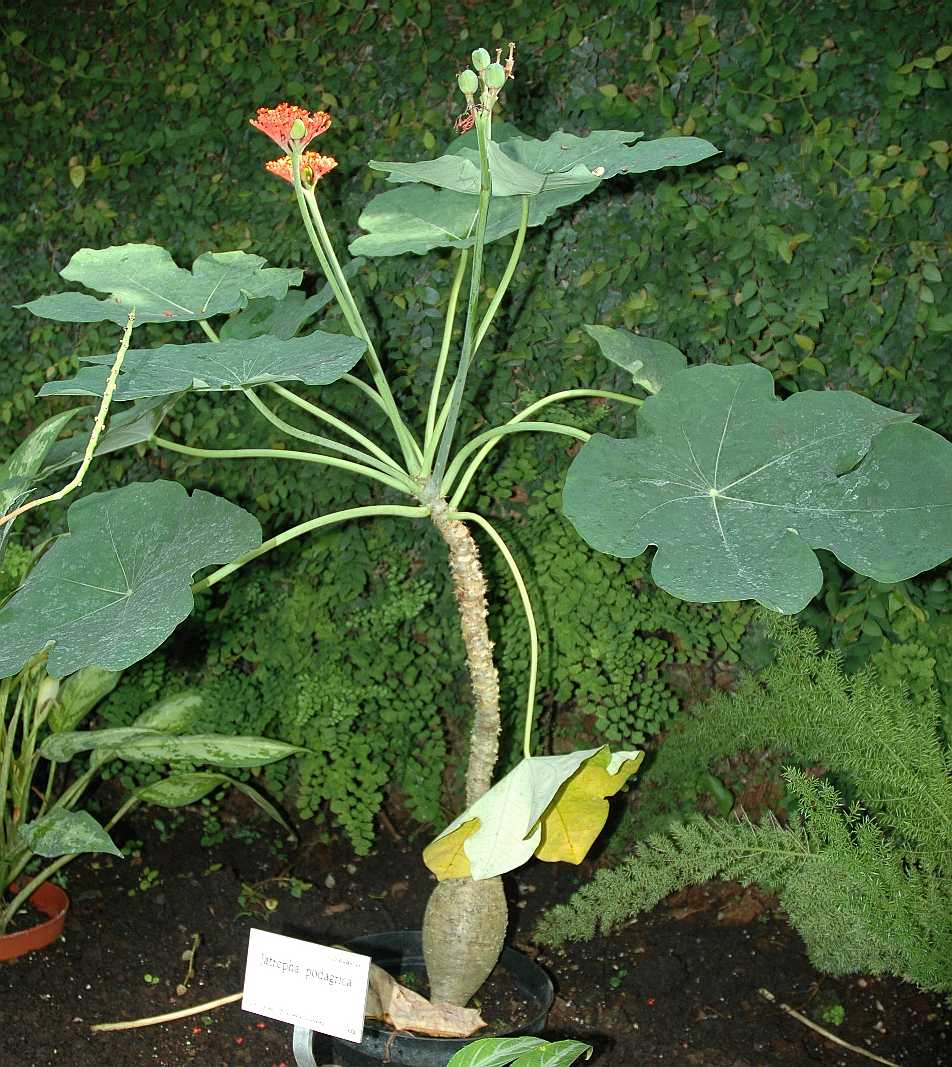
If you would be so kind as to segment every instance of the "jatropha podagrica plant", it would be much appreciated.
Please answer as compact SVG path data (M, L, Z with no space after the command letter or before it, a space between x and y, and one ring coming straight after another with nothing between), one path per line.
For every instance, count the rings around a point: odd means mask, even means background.
M213 518L178 487L173 516L167 482L123 488L85 499L70 510L70 528L0 613L0 677L47 647L51 674L67 674L91 663L117 670L150 653L190 611L193 594L210 588L268 550L336 523L383 515L433 523L446 544L472 685L473 718L466 777L466 809L425 849L424 858L439 880L424 918L424 943L433 999L464 1004L491 971L505 938L506 910L500 876L530 859L580 861L606 821L608 801L637 769L642 753L598 748L551 756L532 754L532 722L536 699L538 643L530 598L513 554L490 518L465 505L486 456L512 433L552 433L582 442L567 474L563 509L582 537L602 551L629 558L657 545L651 574L675 596L698 602L752 598L783 613L801 610L821 587L816 548L828 549L860 573L895 582L952 556L952 446L903 415L848 392L799 393L781 402L769 371L753 364L689 366L681 352L664 342L600 325L585 326L607 360L623 370L635 393L596 388L567 389L535 401L502 424L474 432L459 419L469 371L515 276L527 231L617 176L697 163L717 150L694 136L645 140L636 132L596 131L582 137L559 131L540 141L492 118L515 64L512 46L505 58L478 48L457 82L466 102L455 138L441 157L415 163L369 161L395 187L374 197L358 219L364 233L350 244L352 254L373 257L454 248L456 260L425 418L416 426L391 388L387 368L322 219L318 192L336 161L306 147L331 126L325 114L283 104L252 119L285 153L266 168L292 184L302 226L350 332L341 335L302 327L323 305L297 288L301 270L267 267L261 258L241 252L205 253L186 271L159 247L138 244L76 253L61 275L108 296L66 291L25 304L34 314L70 322L192 322L206 339L127 351L118 372L114 355L95 357L72 380L45 385L41 394L95 396L130 406L111 421L98 452L142 442L201 460L272 460L342 468L375 484L376 501L310 519L259 542L256 534L193 585L192 578L213 560L188 555L188 541L214 521L221 544L239 508ZM530 637L523 760L494 785L500 724L499 687L487 622L487 594L474 529L506 560L524 608ZM297 447L212 450L160 436L162 418L190 392L235 392ZM622 404L632 415L632 437L618 440L544 418L547 406L593 400ZM373 439L327 409L316 389L344 382L385 414L390 439ZM483 288L484 248L513 234L511 255L488 300ZM458 348L453 332L461 301L463 326Z

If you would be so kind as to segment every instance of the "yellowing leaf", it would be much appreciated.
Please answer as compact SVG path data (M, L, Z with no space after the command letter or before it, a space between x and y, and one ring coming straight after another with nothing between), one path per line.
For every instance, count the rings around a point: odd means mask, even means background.
M463 847L466 840L479 828L480 819L472 819L446 835L431 842L423 851L423 860L425 864L439 880L470 876L471 872L470 863Z
M607 751L600 754L587 762L562 786L543 818L541 843L535 854L537 858L548 862L563 861L577 864L582 861L604 826L609 813L609 805L606 798L616 794L641 765L644 754L639 752L634 758L626 760L611 774L607 766Z

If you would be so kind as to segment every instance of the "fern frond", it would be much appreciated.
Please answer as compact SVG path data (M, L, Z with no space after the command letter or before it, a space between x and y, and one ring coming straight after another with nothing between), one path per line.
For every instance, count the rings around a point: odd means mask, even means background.
M635 828L646 832L666 824L664 810L671 797L673 783L693 782L717 760L744 750L768 748L776 753L791 755L803 764L819 764L845 779L870 811L914 848L940 852L952 848L952 782L949 753L943 751L935 702L917 703L900 691L880 685L872 673L846 676L837 653L819 654L815 634L780 618L769 625L779 649L775 661L758 675L748 675L733 694L717 694L692 718L672 729L642 780Z
M837 654L819 654L815 635L780 620L771 627L780 644L775 662L758 676L744 679L735 694L715 697L694 718L669 735L645 780L656 787L641 808L642 823L660 824L666 782L693 781L716 759L747 749L768 748L834 771L857 799L848 805L833 783L789 766L783 774L799 813L786 828L770 817L755 825L745 815L733 820L700 818L650 834L616 870L599 872L593 882L545 915L535 935L549 944L589 938L651 908L671 892L718 877L761 886L777 895L817 967L835 973L889 973L915 982L925 989L952 992L952 759L941 743L935 706L880 685L871 672L848 678Z

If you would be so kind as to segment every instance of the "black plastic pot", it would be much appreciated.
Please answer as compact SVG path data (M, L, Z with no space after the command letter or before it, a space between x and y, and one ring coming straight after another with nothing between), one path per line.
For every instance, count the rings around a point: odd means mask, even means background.
M381 1064L391 1064L403 1067L445 1067L454 1054L478 1038L458 1039L423 1037L395 1032L368 1021L365 1026L363 1039L359 1044L336 1038L332 1039L332 1062L341 1067L374 1067ZM528 1023L504 1036L536 1035L541 1033L554 996L551 979L539 965L514 949L505 947L499 964L510 973L532 1006ZM370 955L374 962L395 976L408 971L424 971L421 931L396 931L357 938L346 946L353 951ZM297 1028L294 1049L299 1067L310 1067L315 1062L311 1050L312 1033Z

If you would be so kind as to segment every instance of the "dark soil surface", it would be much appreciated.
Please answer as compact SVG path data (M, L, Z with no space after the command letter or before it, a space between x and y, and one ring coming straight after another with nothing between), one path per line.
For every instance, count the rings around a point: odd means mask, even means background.
M125 832L144 841L141 854L124 861L91 857L67 867L72 906L64 939L44 951L0 967L0 1061L13 1067L82 1067L201 1064L205 1067L293 1067L289 1026L244 1013L236 1003L171 1024L120 1032L91 1034L89 1024L160 1014L240 991L249 926L333 944L363 933L418 927L431 880L418 858L422 842L382 833L376 854L356 859L346 847L306 840L283 856L275 852L270 828L248 834L254 816L242 811L218 844L202 844L203 823L193 815L164 840L145 814ZM820 1022L843 1039L906 1067L952 1066L951 1013L941 1000L895 979L825 977L810 966L799 938L764 898L731 884L717 884L679 895L614 936L553 951L539 951L526 940L544 906L565 898L592 870L536 863L508 881L513 908L512 941L548 969L558 989L546 1036L579 1038L594 1045L596 1067L667 1064L677 1067L861 1066L872 1062L826 1040L757 995L761 987L816 1021L825 1009L843 1013L843 1023ZM196 933L201 938L190 988L178 994L187 969L183 957ZM314 884L295 898L288 875Z

